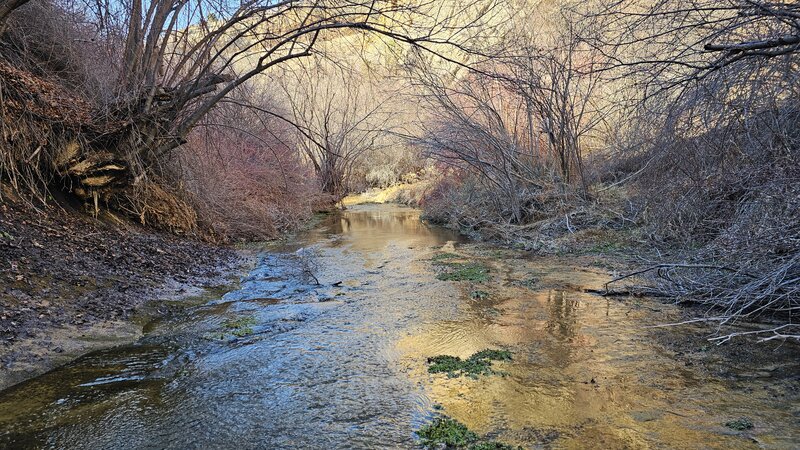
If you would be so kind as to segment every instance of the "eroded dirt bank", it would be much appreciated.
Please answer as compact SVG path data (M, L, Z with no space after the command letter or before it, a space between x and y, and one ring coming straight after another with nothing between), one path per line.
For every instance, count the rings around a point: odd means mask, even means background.
M0 375L0 389L73 359L85 352L134 340L141 335L141 325L131 321L137 311L154 300L165 298L173 299L200 294L204 289L229 283L231 274L242 262L233 249L154 232L129 224L113 224L55 206L38 209L7 201L0 205ZM154 306L150 312L157 314L162 306Z

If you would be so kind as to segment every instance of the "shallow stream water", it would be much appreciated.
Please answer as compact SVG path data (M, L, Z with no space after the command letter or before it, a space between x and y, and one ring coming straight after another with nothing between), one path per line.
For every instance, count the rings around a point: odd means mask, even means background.
M456 418L480 434L527 448L798 448L800 444L800 406L796 401L797 379L777 385L768 379L774 368L727 367L731 376L716 376L690 366L660 344L644 326L666 320L674 313L671 305L637 306L586 294L583 289L599 287L609 276L602 268L530 260L520 253L475 247L451 232L421 222L418 210L392 205L362 205L333 217L291 245L273 245L259 252L256 265L234 290L147 326L147 334L135 344L92 353L68 365L0 393L0 448L321 448L414 448L414 431L440 413ZM496 364L506 375L452 378L427 372L426 357L443 354L465 357L484 348L509 349L514 361ZM481 260L491 269L489 282L439 281L431 258L442 250ZM724 423L745 416L755 425L750 431L730 430ZM488 294L474 300L476 288Z

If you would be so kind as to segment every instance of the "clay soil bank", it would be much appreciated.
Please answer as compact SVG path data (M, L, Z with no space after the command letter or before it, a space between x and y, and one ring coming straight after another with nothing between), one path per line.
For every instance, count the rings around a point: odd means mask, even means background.
M0 202L0 390L69 361L89 351L133 341L140 336L147 318L169 313L169 302L158 302L202 295L204 291L231 284L244 260L233 248L207 244L188 237L179 237L157 232L109 216L96 219L62 205L35 207L6 199Z

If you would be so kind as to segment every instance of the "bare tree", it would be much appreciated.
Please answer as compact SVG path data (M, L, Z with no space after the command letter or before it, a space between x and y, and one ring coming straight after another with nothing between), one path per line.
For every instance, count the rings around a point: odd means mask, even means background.
M495 61L480 66L478 70L464 77L452 79L448 73L441 77L428 68L421 69L419 78L426 90L435 124L420 142L433 157L460 169L477 175L488 187L499 194L493 200L500 217L513 223L523 223L531 211L543 206L533 199L548 186L580 185L583 196L588 196L583 158L588 136L605 119L596 95L599 79L595 69L597 53L585 44L575 31L573 20L559 15L560 21L551 42L543 42L542 37L529 35L522 27L512 29L497 48Z
M319 60L309 65L295 65L285 71L282 83L292 120L296 125L299 147L316 172L323 192L333 195L337 200L347 194L351 179L356 167L367 153L376 149L380 136L387 132L388 114L382 110L383 101L377 97L364 76L356 71L337 67Z
M69 155L69 167L89 165L94 169L123 166L124 170L85 171L73 181L88 191L96 192L115 185L135 185L159 168L165 156L185 142L188 134L212 108L239 88L276 66L314 55L320 42L344 33L356 32L371 33L435 53L447 46L466 51L467 30L476 26L480 16L490 14L497 1L463 2L455 1L444 6L433 0L401 2L390 0L281 0L253 0L232 3L220 0L131 0L131 3L100 2L71 5L83 13L83 21L97 29L97 45L109 45L119 49L107 62L107 70L116 73L116 81L105 103L96 108L93 128L84 130L87 135L77 155Z
M534 46L529 43L518 46L512 57L507 58L508 74L501 75L511 90L524 99L529 133L544 137L543 141L548 153L557 164L559 173L564 183L569 184L576 182L581 184L584 195L589 195L584 165L584 156L587 136L597 129L606 118L608 106L599 99L598 88L601 79L596 69L600 66L602 60L597 52L587 46L583 38L576 33L574 19L561 15L559 31L553 39L558 42L548 47ZM532 144L539 144L538 139L528 139Z
M414 141L427 150L428 155L452 167L477 175L487 188L500 194L492 199L493 206L486 212L498 220L521 223L524 218L524 202L531 188L535 188L541 181L536 171L543 168L535 163L538 155L530 154L521 138L527 137L515 132L518 118L512 111L524 110L524 103L507 92L497 80L475 77L449 85L443 80L428 74L424 80L427 90L426 98L431 106L429 126L425 135Z

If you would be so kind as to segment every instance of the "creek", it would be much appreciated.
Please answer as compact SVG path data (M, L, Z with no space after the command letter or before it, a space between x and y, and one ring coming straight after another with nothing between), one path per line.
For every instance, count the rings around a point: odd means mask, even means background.
M0 448L322 448L414 448L416 430L441 413L457 419L482 435L527 448L790 448L800 443L800 408L787 389L797 389L797 379L775 385L769 378L774 368L746 367L720 361L728 376L691 366L661 345L647 326L677 318L677 307L654 302L628 303L584 293L610 279L603 267L574 265L564 259L532 260L522 253L469 243L451 231L424 223L415 209L392 205L359 205L331 217L290 244L269 244L258 250L254 267L226 294L188 305L172 316L147 324L145 336L135 343L96 352L0 393ZM493 364L499 373L474 377L428 373L427 357L443 354L466 357L482 349L509 349L514 359ZM441 280L437 256L444 254L485 265L489 279L482 282ZM724 423L746 416L754 428L735 431Z

